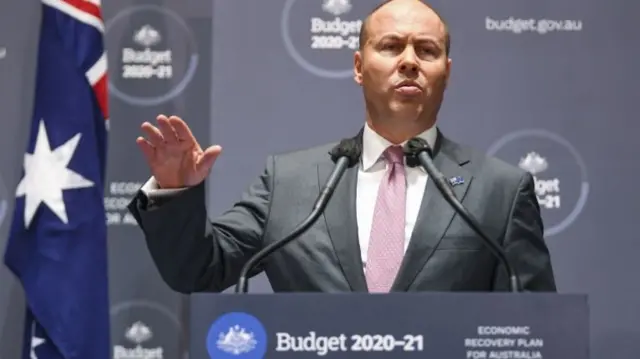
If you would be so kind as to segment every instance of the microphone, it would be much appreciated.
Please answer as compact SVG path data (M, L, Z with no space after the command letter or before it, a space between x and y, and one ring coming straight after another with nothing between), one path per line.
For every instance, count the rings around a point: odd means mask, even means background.
M482 239L487 244L489 248L504 266L509 277L510 292L521 292L521 287L519 278L513 266L508 259L505 252L495 241L491 239L482 231L478 222L461 203L455 195L452 188L442 173L439 172L432 161L432 153L428 144L424 139L415 137L408 141L402 149L407 157L407 163L411 168L420 165L425 169L429 176L434 182L436 186L443 196L462 218Z
M331 172L314 204L310 213L305 220L300 223L287 237L269 244L249 259L242 269L235 290L236 293L248 293L248 282L247 278L250 271L254 269L261 261L271 254L295 239L313 225L324 211L346 169L358 163L361 153L361 148L356 138L344 139L329 152L332 160L335 164L333 171Z

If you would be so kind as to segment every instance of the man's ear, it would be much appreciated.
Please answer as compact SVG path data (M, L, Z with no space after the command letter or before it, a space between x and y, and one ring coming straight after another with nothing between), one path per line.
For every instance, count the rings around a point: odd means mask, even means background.
M362 85L362 54L360 51L356 51L354 55L354 80L358 85Z
M447 59L446 70L445 85L445 89L448 85L448 84L451 72L452 59L450 58Z

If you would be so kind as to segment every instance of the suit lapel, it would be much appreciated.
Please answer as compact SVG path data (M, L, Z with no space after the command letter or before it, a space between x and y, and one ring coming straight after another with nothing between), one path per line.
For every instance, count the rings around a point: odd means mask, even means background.
M443 237L456 213L449 203L445 200L430 177L427 183L414 229L404 258L391 291L406 291L413 282L420 271L424 267ZM434 164L447 179L458 176L465 181L452 187L456 196L462 202L472 179L471 174L461 166L467 160L454 160L455 156L449 156L449 150L444 145L434 158Z
M340 182L336 188L324 212L324 216L334 248L343 272L352 290L358 292L366 292L367 288L363 270L363 266L358 238L356 207L356 192L358 165L346 170ZM318 173L319 189L323 187L326 180L333 169L333 163L328 162L318 165Z

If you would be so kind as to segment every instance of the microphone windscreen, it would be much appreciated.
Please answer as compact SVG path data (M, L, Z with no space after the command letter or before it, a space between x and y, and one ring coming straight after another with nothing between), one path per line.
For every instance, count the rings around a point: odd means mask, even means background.
M349 160L349 167L350 167L358 163L361 155L361 146L355 138L347 138L340 141L337 145L333 147L329 153L334 164L340 157L347 157Z

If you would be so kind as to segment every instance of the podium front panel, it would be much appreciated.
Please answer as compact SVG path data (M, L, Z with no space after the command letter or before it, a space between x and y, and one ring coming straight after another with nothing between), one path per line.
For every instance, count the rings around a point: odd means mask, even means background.
M543 293L514 294L510 293L462 293L322 294L301 293L297 294L196 294L198 306L192 307L191 320L191 358L398 358L471 359L589 359L588 306L586 296Z

